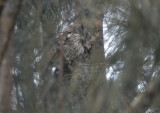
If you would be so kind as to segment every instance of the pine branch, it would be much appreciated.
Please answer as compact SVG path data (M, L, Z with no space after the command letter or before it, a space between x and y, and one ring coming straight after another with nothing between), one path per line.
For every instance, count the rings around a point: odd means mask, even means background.
M10 38L9 39L11 32L11 31L14 26L15 20L18 13L18 11L20 7L21 0L18 0L15 6L15 9L12 9L12 2L11 4L9 0L7 3L6 3L4 8L3 9L2 14L0 20L0 42L1 40L0 47L0 66L1 64L1 63L4 57L6 50L7 49Z
M160 75L158 75L154 81L150 82L150 83L147 88L146 91L141 94L137 97L135 99L130 105L126 111L125 113L144 113L152 104L156 98L160 93Z
M11 44L8 43L11 42L9 36L10 38L11 31L13 27L15 22L16 16L18 13L19 8L20 6L21 0L17 0L17 1L14 6L15 7L13 10L13 1L11 0L5 3L3 10L1 10L2 12L0 19L0 113L9 113L10 109L10 100L12 88L12 79L13 81L12 71L13 65L12 67L13 61L13 48Z

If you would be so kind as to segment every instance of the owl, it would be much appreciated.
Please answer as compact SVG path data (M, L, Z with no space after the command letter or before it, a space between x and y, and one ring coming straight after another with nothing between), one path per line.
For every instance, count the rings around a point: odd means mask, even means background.
M61 32L60 32L56 38L59 44L60 48L56 48L56 52L55 49L53 49L48 53L52 53L48 56L50 56L49 61L53 61L51 60L50 59L54 59L54 61L52 62L56 62L55 57L59 55L60 50L63 50L65 61L67 60L69 64L75 64L75 62L83 62L87 60L89 58L90 54L91 47L95 40L95 37L91 36L91 34L82 26L84 25L77 24L73 24L75 25L71 25L66 28ZM54 63L51 62L51 64L55 64Z
M61 35L57 37L58 41L61 46L63 50L65 59L68 59L66 60L71 61L75 59L75 58L79 58L83 56L82 55L84 52L84 47L82 43L82 40L85 38L79 34L67 31L66 32L59 34Z

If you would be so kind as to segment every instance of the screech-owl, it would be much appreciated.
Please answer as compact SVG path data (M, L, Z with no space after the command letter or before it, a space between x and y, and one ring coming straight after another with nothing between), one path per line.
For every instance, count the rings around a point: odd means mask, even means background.
M69 64L72 62L72 64L75 64L75 62L83 62L87 60L89 58L90 54L91 47L94 43L95 41L95 37L94 37L88 32L87 31L83 26L84 25L77 24L73 24L75 25L71 25L66 28L61 32L60 32L56 38L58 43L59 43L57 47L56 48L54 47L50 50L49 55L49 61L50 65L59 64L55 62L60 60L55 60L59 55L60 50L63 50L65 61L67 60Z
M51 50L49 53L50 58L49 59L49 63L53 66L58 70L60 66L60 61L62 60L57 60L57 58L59 58L63 50L64 55L63 58L63 77L65 78L64 81L68 77L70 81L71 79L71 86L75 86L74 87L78 85L82 91L83 92L89 84L91 77L92 76L88 75L88 70L90 70L90 68L87 64L88 60L90 57L90 53L93 45L96 39L96 38L91 35L83 26L84 25L79 24L75 24L67 27L58 34L56 38L58 43L57 47L52 49ZM57 74L55 72L54 75L57 75L58 75L58 71L57 70ZM56 61L59 61L57 64ZM55 64L56 62L56 66Z
M67 60L71 61L75 59L76 58L80 58L84 52L84 46L82 44L82 40L84 39L83 36L79 35L79 34L66 31L67 32L61 33L61 35L57 37L58 41L62 48L64 52L64 56Z

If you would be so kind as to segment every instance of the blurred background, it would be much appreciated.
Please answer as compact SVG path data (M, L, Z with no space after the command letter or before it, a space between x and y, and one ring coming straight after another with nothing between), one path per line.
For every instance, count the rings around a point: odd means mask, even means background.
M160 1L158 0L100 0L44 0L23 0L22 2L10 36L12 40L11 39L12 51L15 57L12 57L13 65L11 68L12 74L12 83L9 113L134 113L160 113L160 99L159 90L160 54ZM87 61L74 66L74 70L66 71L69 67L62 66L61 63L62 58L59 54L55 57L52 58L53 65L50 65L50 51L54 48L60 48L56 37L70 25L74 25L77 23L83 25L84 29L96 38L91 47ZM83 73L85 81L80 79L73 81L70 79L66 79L66 77L80 76L80 73ZM61 78L60 75L60 71L63 71ZM131 111L129 106L133 107ZM142 94L142 98L138 97ZM135 102L135 99L140 100ZM2 76L2 70L0 74ZM3 98L8 98L7 96Z

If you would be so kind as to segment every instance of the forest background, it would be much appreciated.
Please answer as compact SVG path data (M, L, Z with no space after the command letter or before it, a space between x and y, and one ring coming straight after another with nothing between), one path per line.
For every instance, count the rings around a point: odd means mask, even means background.
M160 113L160 77L159 73L160 69L160 21L160 1L156 0L69 0L22 0L0 0L0 113L87 113ZM80 45L75 46L76 40ZM73 46L76 48L72 50Z

